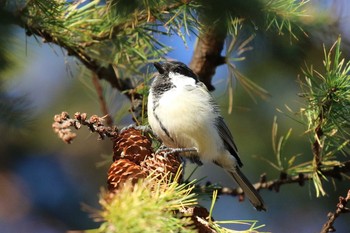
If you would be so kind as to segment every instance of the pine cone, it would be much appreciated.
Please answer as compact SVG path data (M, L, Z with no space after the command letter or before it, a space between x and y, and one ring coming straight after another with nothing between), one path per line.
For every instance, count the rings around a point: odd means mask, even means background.
M174 178L181 164L181 160L180 160L179 156L171 154L170 154L165 157L164 156L165 152L161 152L157 154L152 154L152 156L148 157L142 162L141 163L141 167L149 174L153 174L156 176L163 177L168 173L169 178Z
M139 179L143 179L147 176L146 172L144 172L140 166L134 163L127 159L120 159L113 162L108 172L108 178L107 182L108 186L108 190L111 192L115 191L120 188L127 182L131 182L133 184L137 183Z
M151 155L151 141L146 137L141 134L142 131L132 128L126 130L116 137L114 141L113 150L114 155L113 156L113 161L123 158L124 159L128 159L138 165L143 161L146 157Z

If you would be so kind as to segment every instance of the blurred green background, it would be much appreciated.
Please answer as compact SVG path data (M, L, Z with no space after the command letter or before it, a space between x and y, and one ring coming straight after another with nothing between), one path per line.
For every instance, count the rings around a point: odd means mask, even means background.
M54 133L51 126L55 114L65 111L73 115L76 111L102 115L95 91L88 71L81 67L75 59L65 56L65 51L55 45L45 44L32 36L28 37L23 29L6 23L6 14L0 14L1 23L0 28L0 112L1 119L0 164L0 232L60 232L70 229L82 229L93 228L99 226L89 216L89 211L83 210L82 205L98 208L98 194L101 187L106 187L106 175L111 159L112 143L108 140L98 142L96 134L91 134L85 129L80 130L77 138L72 145L64 144ZM347 0L334 3L327 1L315 1L312 5L316 17L325 19L320 21L318 30L311 31L309 37L291 44L288 35L282 40L274 35L266 35L257 28L256 37L251 44L254 49L246 53L246 60L239 65L239 70L252 80L267 90L272 95L266 100L257 99L256 104L237 82L234 91L234 106L232 114L227 114L228 108L227 81L228 77L227 67L218 67L213 83L216 89L213 93L231 130L245 165L243 169L252 182L256 182L262 173L267 173L268 179L276 179L280 174L258 156L274 161L271 139L271 130L274 116L277 116L280 136L293 127L292 135L286 146L285 155L289 156L301 153L300 161L311 158L311 146L304 134L305 126L278 112L276 108L286 110L285 103L297 112L302 105L302 99L298 97L300 89L297 79L305 62L314 65L316 70L322 70L323 42L328 49L335 41L339 34L342 34L343 42L342 50L345 57L349 59L349 32L347 26L350 14ZM214 209L215 220L248 219L259 220L259 224L267 224L263 231L280 232L318 232L327 218L327 212L333 211L340 195L345 195L349 187L349 181L337 182L335 189L331 181L325 185L329 196L316 199L312 184L307 182L303 188L295 184L282 186L279 193L263 190L262 194L268 206L268 212L262 213L255 211L247 201L239 203L236 197L221 196ZM124 126L132 123L131 116L127 110L129 102L123 95L110 88L107 83L102 82L108 104L118 126ZM195 36L187 38L189 47L185 47L179 38L160 37L160 40L174 48L168 57L188 64L191 58L195 41ZM219 167L207 164L197 170L194 177L220 183L226 186L233 187L231 180ZM336 222L335 226L338 232L349 232L350 215L343 215ZM195 167L189 163L186 169L188 175ZM211 200L203 200L202 204L208 207Z

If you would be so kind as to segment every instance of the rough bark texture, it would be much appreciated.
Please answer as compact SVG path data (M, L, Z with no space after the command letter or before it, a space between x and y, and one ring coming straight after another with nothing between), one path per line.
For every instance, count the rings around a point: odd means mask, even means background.
M219 31L214 27L212 27L205 31L200 34L196 45L192 59L189 66L199 77L201 81L205 84L210 91L215 89L211 82L212 78L215 73L216 67L225 63L225 57L221 56L221 53L223 49L226 34L217 32Z

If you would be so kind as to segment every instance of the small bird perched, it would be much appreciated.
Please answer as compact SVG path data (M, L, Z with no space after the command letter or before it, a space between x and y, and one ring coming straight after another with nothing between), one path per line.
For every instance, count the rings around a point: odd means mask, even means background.
M183 63L175 61L161 63L153 63L159 73L155 78L151 86L148 98L148 115L149 123L153 131L163 142L163 144L173 152L181 152L185 155L196 153L200 161L206 162L210 161L213 162L227 171L243 190L253 205L258 210L266 210L264 202L259 194L253 186L240 170L240 168L243 164L238 154L237 149L230 131L225 123L223 118L220 114L219 109L205 85L200 81L195 73Z

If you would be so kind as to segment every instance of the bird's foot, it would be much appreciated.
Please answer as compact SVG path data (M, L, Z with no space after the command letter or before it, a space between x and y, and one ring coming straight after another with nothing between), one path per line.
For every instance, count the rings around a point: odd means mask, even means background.
M147 125L139 125L131 124L128 126L124 127L120 130L120 134L124 132L129 129L133 128L134 129L139 130L143 132L151 132L151 130L149 126Z
M168 155L173 154L178 154L180 155L186 153L193 153L198 154L198 150L195 148L170 148L163 145L156 151L156 154L163 152L165 152L164 155L165 159Z

